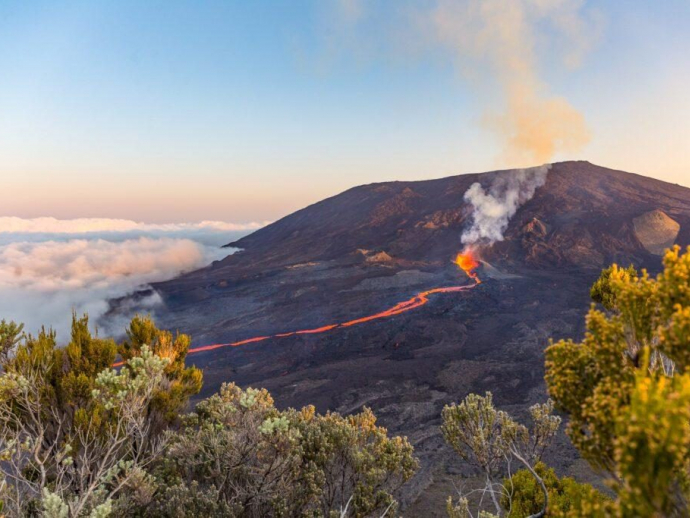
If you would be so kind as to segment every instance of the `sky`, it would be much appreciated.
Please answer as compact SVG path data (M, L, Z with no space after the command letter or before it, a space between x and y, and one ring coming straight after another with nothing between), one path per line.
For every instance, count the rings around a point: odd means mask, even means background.
M0 217L115 218L151 223L221 221L242 224L269 221L356 185L380 181L424 179L570 159L581 159L690 186L690 60L690 3L686 0L643 1L639 0L487 0L479 13L476 0L386 0L130 1L2 1L0 5ZM546 131L551 144L534 143Z

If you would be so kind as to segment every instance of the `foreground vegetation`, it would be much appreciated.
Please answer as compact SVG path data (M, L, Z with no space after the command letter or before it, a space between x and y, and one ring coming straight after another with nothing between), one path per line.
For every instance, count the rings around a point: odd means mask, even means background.
M65 348L57 348L55 333L43 330L36 337L23 335L20 325L1 323L0 338L4 353L0 381L0 442L3 478L0 489L5 514L13 516L79 517L130 516L328 516L343 513L361 516L397 511L392 492L413 475L417 466L409 441L399 437L390 438L369 409L345 418L335 413L320 415L311 407L278 411L268 391L224 385L219 393L199 403L191 414L182 414L191 396L201 391L202 371L184 365L190 337L159 330L149 318L135 317L127 332L127 340L118 346L112 340L95 337L89 331L87 317L73 319L71 340ZM110 367L119 353L126 362L119 371Z
M319 414L312 408L278 410L267 391L227 384L188 413L189 399L202 389L202 371L185 365L190 337L158 329L149 317L134 317L121 344L91 334L87 317L74 317L68 346L58 348L55 333L44 329L35 336L25 334L21 324L0 322L0 503L4 516L82 517L131 516L175 517L196 516L264 517L399 516L395 493L418 469L413 449L405 437L390 437L367 407L357 415ZM581 342L563 339L546 350L546 381L552 400L530 407L531 424L527 427L494 406L492 394L471 395L443 409L441 432L451 449L476 470L479 489L450 496L445 504L449 518L552 516L688 516L690 492L690 251L683 256L677 247L665 255L663 273L653 280L644 272L614 266L604 271L592 290L594 304L587 317L587 334ZM567 477L560 478L541 459L562 423L554 408L568 418L567 435L583 456L601 475L611 490L605 494ZM119 369L112 368L119 354L124 363Z

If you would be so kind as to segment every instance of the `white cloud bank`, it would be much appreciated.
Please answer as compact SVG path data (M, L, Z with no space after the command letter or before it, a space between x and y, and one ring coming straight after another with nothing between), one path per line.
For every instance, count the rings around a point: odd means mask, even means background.
M267 222L254 222L241 224L218 221L204 221L196 223L180 223L158 224L143 223L124 219L102 218L83 218L62 220L51 217L42 217L29 219L16 217L0 217L0 233L8 233L77 234L111 232L178 232L211 231L244 231L255 230L267 224Z
M205 266L232 253L233 249L221 249L219 245L233 240L263 225L258 223L243 225L221 222L161 224L148 224L116 219L88 219L60 220L53 218L26 219L3 216L0 220L0 318L11 319L25 323L28 330L34 332L43 324L57 329L59 340L68 336L71 311L88 312L94 322L104 315L108 308L108 299L124 296L145 287L150 283L169 279L182 273ZM154 296L148 303L158 302Z
M23 241L38 242L51 240L62 241L73 239L104 239L110 241L121 241L142 237L165 237L186 238L211 246L221 246L249 232L264 226L270 222L231 223L220 221L205 221L193 223L177 223L159 224L143 223L124 219L102 218L58 219L50 217L42 217L36 218L0 217L0 245Z

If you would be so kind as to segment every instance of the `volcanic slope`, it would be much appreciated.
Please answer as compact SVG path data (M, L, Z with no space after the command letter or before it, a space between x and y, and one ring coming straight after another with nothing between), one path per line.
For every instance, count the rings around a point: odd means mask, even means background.
M660 269L659 242L690 244L690 189L584 162L553 163L546 182L510 221L504 240L481 252L480 285L465 291L433 294L427 304L397 315L314 334L299 334L195 354L188 359L205 370L204 396L216 391L223 381L268 388L280 406L316 405L318 409L353 412L369 405L392 433L408 435L423 463L419 474L402 496L415 513L431 516L443 510L445 496L454 492L450 480L459 468L439 434L441 407L472 392L492 391L498 405L523 417L528 404L546 399L543 377L543 351L550 338L583 335L583 315L589 306L588 289L602 268L613 262ZM486 186L506 170L425 181L381 183L357 187L308 207L228 245L242 250L208 267L154 286L165 304L157 316L161 324L192 334L195 346L236 341L306 329L317 329L384 311L424 290L472 283L452 261L461 248L459 237L471 220L471 210L462 196L474 181ZM582 474L583 464L562 437L549 460L563 473Z

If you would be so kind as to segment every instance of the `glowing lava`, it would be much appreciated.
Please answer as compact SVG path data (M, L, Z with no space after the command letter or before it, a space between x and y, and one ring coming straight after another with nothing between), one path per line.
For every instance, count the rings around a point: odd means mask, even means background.
M403 301L388 309L374 314L341 323L331 324L312 329L300 330L250 338L234 342L205 345L189 349L187 354L192 354L227 347L235 347L247 344L265 341L271 339L281 338L298 335L324 333L336 329L349 327L379 319L391 317L420 307L429 302L429 296L439 293L445 293L465 291L473 288L482 282L475 271L479 267L479 263L474 257L470 250L466 250L458 254L454 262L470 278L475 282L471 285L443 287L427 290L419 293L407 300ZM124 362L118 362L112 365L116 367L121 366Z
M455 260L455 264L457 264L459 268L463 270L468 276L474 280L476 284L482 283L475 271L479 266L479 262L475 259L472 251L468 249L458 254Z

